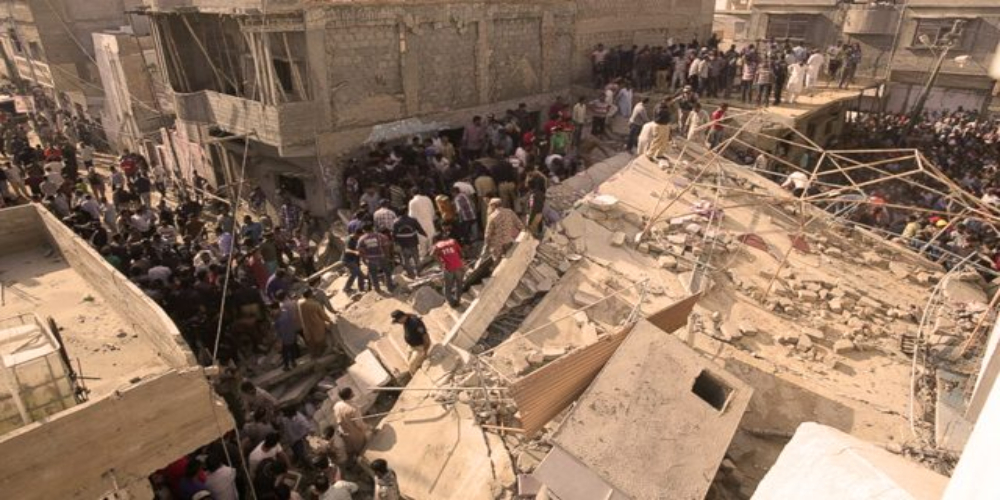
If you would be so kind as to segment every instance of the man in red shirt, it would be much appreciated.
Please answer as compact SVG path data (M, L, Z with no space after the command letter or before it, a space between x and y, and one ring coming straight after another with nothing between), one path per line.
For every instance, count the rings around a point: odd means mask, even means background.
M708 138L710 147L714 149L719 144L722 142L724 128L722 123L725 119L725 116L728 109L728 103L722 103L711 115L712 124L710 133Z
M445 298L453 308L459 306L463 287L465 269L461 254L461 247L455 239L439 232L435 237L435 242L432 252L442 266L444 280L443 289Z

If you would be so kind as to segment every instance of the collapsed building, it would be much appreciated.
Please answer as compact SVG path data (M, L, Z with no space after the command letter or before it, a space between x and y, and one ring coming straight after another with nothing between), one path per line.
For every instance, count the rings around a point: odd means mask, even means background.
M523 102L533 109L551 103L558 94L567 97L572 84L590 81L590 55L596 45L665 45L668 37L705 40L710 32L714 2L707 0L681 2L631 1L623 3L602 0L456 3L259 1L147 0L143 12L149 19L159 62L174 98L178 123L172 146L176 152L176 166L187 179L196 171L215 185L230 185L244 175L269 193L279 188L319 215L339 206L340 155L367 141L407 137L416 133L464 126L474 114L503 113Z
M364 457L386 459L398 474L404 494L416 499L468 498L787 498L818 494L824 498L866 498L866 492L891 491L895 498L936 498L952 490L965 493L985 462L975 433L988 435L989 415L980 412L996 376L990 351L983 327L994 321L987 293L996 287L961 265L949 271L898 244L837 217L821 198L796 199L767 178L691 143L682 143L680 153L655 161L622 153L548 190L550 203L564 218L540 242L524 235L491 276L468 290L463 312L451 310L426 282L414 284L409 297L349 299L338 295L339 329L360 370L378 372L353 385L371 405L382 392L401 393L376 430ZM422 313L435 345L428 362L404 387L392 382L406 380L406 347L388 312L397 309ZM948 477L964 449L966 453L968 476L949 482ZM342 278L328 277L329 290L339 290ZM803 463L813 468L810 474L796 473ZM733 135L749 141L742 129Z
M0 490L21 499L149 498L153 495L148 477L152 472L233 429L233 420L223 400L218 397L172 321L156 304L53 215L35 204L0 210L0 277L3 299L0 308Z

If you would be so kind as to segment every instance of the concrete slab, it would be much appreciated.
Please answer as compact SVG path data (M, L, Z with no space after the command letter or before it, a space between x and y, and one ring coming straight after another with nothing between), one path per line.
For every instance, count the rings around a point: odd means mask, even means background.
M963 391L966 386L968 377L956 374L940 368L936 372L937 384L937 396L935 410L935 440L938 447L942 449L960 454L964 448L972 432L974 424L965 418L966 410L966 405Z
M815 500L869 500L875 498L893 500L939 500L949 479L876 446L824 425L808 422L800 425L791 440L781 453L777 461L761 482L753 496L752 500L782 500L804 498Z
M401 413L387 416L381 423L369 442L364 458L369 461L382 458L396 471L402 494L413 500L492 500L494 480L490 449L482 430L475 424L469 406L459 403L448 408L436 403L428 392L403 392L392 409ZM428 387L434 383L424 372L418 372L409 384L415 387Z
M634 499L655 499L670 491L670 498L700 499L705 496L753 393L749 386L699 354L674 336L647 321L639 321L622 343L552 437L551 442L599 477L606 484L605 496L612 490ZM559 487L567 482L561 473L548 474L544 460L535 474L559 497L586 500L597 496L577 496Z
M485 333L488 326L504 307L534 258L538 240L526 233L521 233L514 248L493 270L492 277L479 296L472 302L461 316L458 322L447 334L444 342L468 351L476 345Z

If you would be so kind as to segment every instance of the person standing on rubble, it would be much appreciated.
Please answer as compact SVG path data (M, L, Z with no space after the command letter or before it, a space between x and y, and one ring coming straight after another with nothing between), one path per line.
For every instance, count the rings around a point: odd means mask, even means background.
M364 449L367 443L369 429L363 418L363 412L351 402L354 397L353 390L349 387L343 387L338 392L339 401L334 404L333 410L335 421L346 446L348 457L348 463L353 462Z
M314 360L319 358L327 349L327 333L333 324L323 307L316 298L313 289L306 289L297 304L299 316L303 331L303 336L310 354Z
M373 225L365 225L364 234L358 241L358 250L362 261L367 265L368 277L371 286L378 293L382 293L380 282L384 277L389 294L394 290L395 286L392 280L392 267L388 257L391 243L385 235L374 230Z
M404 333L404 339L410 349L408 356L408 367L411 378L421 366L429 353L432 343L428 332L426 326L420 317L414 314L409 314L399 310L395 310L391 313L392 323L403 325Z
M456 308L460 305L464 279L465 268L461 253L462 249L459 243L449 235L440 233L435 236L435 241L432 253L438 260L441 266L443 275L443 293L450 306Z
M486 223L484 238L483 253L492 256L494 264L499 263L507 249L517 238L524 226L517 214L510 209L502 206L502 201L498 198L492 198L489 203L489 216Z

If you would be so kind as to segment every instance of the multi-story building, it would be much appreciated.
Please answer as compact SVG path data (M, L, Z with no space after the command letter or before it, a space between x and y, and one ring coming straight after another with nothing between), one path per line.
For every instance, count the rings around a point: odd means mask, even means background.
M598 0L558 0L457 2L453 0L415 4L399 1L372 3L239 0L145 0L157 51L175 99L178 124L175 145L183 174L195 169L219 184L231 184L245 167L250 182L270 193L277 188L296 197L315 213L324 214L337 205L339 156L371 138L374 127L414 118L448 127L462 126L473 114L511 110L519 103L548 103L558 94L566 95L572 84L590 80L589 56L597 43L612 45L663 45L668 37L705 39L711 28L714 1Z
M987 68L1000 40L1000 3L987 0L968 0L944 3L930 0L888 1L788 0L755 0L751 7L748 42L759 42L767 40L803 42L810 46L825 49L832 44L842 42L859 43L863 56L857 76L870 81L886 83L884 104L887 110L897 112L908 111L927 82L943 47L941 43L957 21L961 21L960 32L949 48L925 109L957 109L960 105L966 109L986 110L996 92L996 82L988 74Z
M172 99L167 98L156 63L157 59L151 35L142 36L128 29L124 30L110 30L92 35L95 51L95 57L106 99L101 118L107 140L113 149L139 151L148 156L157 155L156 145L160 143L161 129L172 124Z
M59 105L78 114L89 113L97 117L105 99L95 59L92 33L110 29L116 29L129 23L124 11L137 0L4 0L0 6L0 41L5 62L1 71L9 80L22 79L42 86Z

